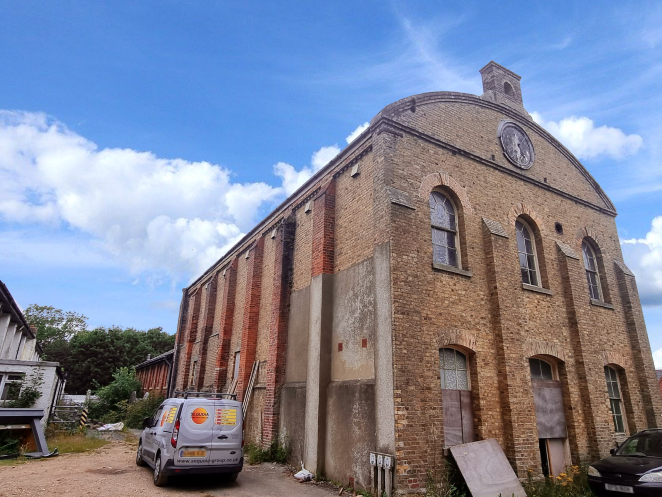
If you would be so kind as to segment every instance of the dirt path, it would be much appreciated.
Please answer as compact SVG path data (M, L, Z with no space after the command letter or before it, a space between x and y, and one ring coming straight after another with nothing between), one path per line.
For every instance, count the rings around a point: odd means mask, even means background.
M50 459L34 461L15 466L0 467L0 496L4 497L45 495L86 497L91 496L164 496L195 495L199 497L224 496L242 497L255 496L329 497L339 493L330 487L308 483L302 485L285 473L284 466L265 464L254 466L245 466L236 483L219 483L218 478L194 476L186 478L173 478L166 488L153 487L150 468L139 468L134 463L135 446L124 442L117 441L92 452L80 454L66 454Z

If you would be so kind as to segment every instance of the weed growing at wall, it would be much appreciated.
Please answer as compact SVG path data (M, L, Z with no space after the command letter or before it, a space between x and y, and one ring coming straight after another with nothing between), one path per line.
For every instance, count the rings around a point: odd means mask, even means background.
M428 497L466 497L469 495L466 489L463 481L456 467L453 463L452 459L442 459L441 463L432 470L428 470L426 478L425 487L426 491L425 495Z
M264 449L255 444L247 444L244 451L245 456L249 464L259 464L263 462L272 462L284 464L287 462L287 450L285 447L273 442L268 448Z
M588 484L586 467L573 466L568 468L566 472L562 473L556 478L550 477L543 480L533 480L533 473L530 469L527 481L523 485L528 497L595 497Z

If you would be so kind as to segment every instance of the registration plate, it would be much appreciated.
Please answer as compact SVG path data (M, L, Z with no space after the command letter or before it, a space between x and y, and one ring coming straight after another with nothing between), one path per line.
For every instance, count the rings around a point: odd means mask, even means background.
M605 489L609 491L619 492L623 493L634 494L633 487L620 485L605 484Z
M206 450L202 449L204 450L182 450L180 456L180 457L184 457L186 458L188 457L193 458L206 457Z

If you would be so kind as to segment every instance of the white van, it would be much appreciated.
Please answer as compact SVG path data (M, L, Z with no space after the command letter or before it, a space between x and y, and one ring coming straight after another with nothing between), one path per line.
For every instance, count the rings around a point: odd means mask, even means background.
M148 465L153 468L153 481L156 486L166 485L169 475L180 475L214 473L226 475L226 481L235 481L243 466L243 415L241 403L236 401L236 394L216 394L205 392L175 392L176 397L165 400L151 418L145 418L136 456L136 465L141 466Z

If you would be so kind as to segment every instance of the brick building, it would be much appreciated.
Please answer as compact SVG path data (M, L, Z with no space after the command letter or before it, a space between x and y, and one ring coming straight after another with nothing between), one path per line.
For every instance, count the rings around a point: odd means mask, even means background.
M148 357L147 360L135 366L136 376L142 385L142 393L149 393L150 396L159 396L164 397L169 390L174 350L171 350L153 358Z
M491 61L482 71L484 95L436 92L408 97L385 107L358 138L274 211L183 292L176 346L176 389L225 390L236 379L239 399L244 396L255 360L260 366L246 417L246 439L266 445L277 439L288 446L293 461L303 460L307 469L343 483L353 478L359 488L370 482L369 450L396 455L395 487L399 493L421 491L427 470L438 464L446 446L495 437L520 478L529 470L557 474L565 464L584 462L604 456L628 433L661 424L662 404L634 277L623 262L616 226L614 205L578 160L530 117L523 107L519 76Z

